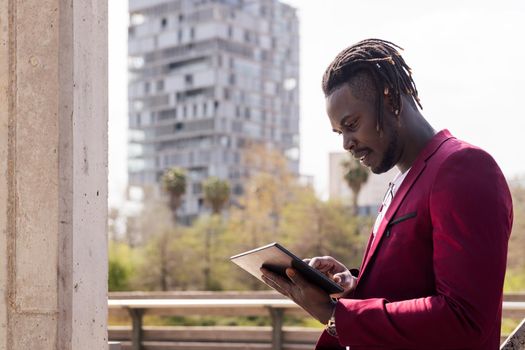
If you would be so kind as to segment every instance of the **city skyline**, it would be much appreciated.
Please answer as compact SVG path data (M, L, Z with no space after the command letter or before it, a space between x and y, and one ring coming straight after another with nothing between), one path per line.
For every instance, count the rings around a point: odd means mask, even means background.
M324 98L320 89L321 76L328 63L345 47L366 37L378 37L390 40L405 48L403 55L412 68L424 108L423 114L436 129L448 128L453 134L483 148L493 155L508 178L525 173L525 163L518 151L525 148L525 141L522 135L525 123L520 106L520 97L525 81L525 73L519 67L525 56L525 49L518 45L520 34L525 31L525 23L521 20L525 14L525 5L517 1L501 1L496 4L488 1L441 2L437 5L411 1L389 2L376 0L365 2L328 0L323 3L287 0L286 3L298 8L301 37L301 83L300 87L301 131L301 173L314 176L315 186L318 193L326 198L328 191L328 152L341 150L341 139L332 133L324 109ZM118 32L119 16L127 17L115 10L119 5L110 2L110 73L115 79L110 79L110 119L116 115L127 116L119 111L119 97L122 93L118 86L119 54ZM116 120L110 120L110 200L116 198L125 178L122 174L126 169L123 142L118 140L124 132ZM124 102L126 86L124 82Z

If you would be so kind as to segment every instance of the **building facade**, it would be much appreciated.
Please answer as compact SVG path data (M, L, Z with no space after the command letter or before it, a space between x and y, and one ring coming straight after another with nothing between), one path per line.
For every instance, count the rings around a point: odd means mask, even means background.
M132 186L158 185L165 169L175 166L186 169L188 185L181 211L182 216L196 215L203 211L202 180L214 175L230 182L234 196L242 194L243 181L248 173L241 160L244 148L251 143L268 144L286 154L291 171L298 174L299 163L299 39L297 14L294 8L275 0L130 0L129 57L129 181Z

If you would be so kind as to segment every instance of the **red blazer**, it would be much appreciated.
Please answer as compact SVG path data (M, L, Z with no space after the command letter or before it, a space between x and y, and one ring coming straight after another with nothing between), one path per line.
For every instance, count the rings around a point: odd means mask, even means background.
M438 133L421 152L395 196L373 241L369 241L362 263L356 289L349 298L340 299L336 307L335 316L338 339L324 332L319 339L316 349L367 349L459 349L494 350L499 348L501 319L502 289L506 265L507 247L512 225L512 201L506 181L498 166L491 156L482 150L453 137L445 130Z

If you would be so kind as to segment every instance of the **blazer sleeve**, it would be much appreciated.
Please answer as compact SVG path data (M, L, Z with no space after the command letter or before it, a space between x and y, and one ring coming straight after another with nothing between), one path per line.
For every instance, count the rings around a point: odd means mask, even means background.
M435 277L435 294L422 298L390 302L386 299L379 298L359 300L355 299L340 299L336 307L335 316L340 346L369 346L403 348L425 348L425 344L431 344L438 348L453 348L474 347L485 342L499 324L498 320L501 310L502 289L506 265L507 246L512 224L512 202L506 181L497 165L490 155L478 148L465 148L449 155L439 167L429 196L429 209L433 231L433 266ZM322 350L323 340L334 341L322 337L317 348Z

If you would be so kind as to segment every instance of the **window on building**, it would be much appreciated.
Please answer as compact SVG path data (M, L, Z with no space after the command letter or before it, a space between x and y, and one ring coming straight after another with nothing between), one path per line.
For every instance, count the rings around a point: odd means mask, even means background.
M236 79L235 74L231 73L229 76L229 77L228 81L230 85L235 85L236 81Z
M221 146L228 147L230 146L230 138L227 136L223 136L220 138L220 142Z
M194 183L192 187L192 190L193 194L198 194L202 193L202 187L201 183Z
M185 83L189 85L193 84L193 75L191 74L186 74L184 78L185 79Z
M146 18L143 14L139 13L132 13L130 16L130 24L134 26L140 25L141 24L145 22Z
M145 82L144 85L144 90L145 94L148 94L150 91L150 82Z
M174 125L174 129L175 131L179 131L184 129L184 123L180 122L179 122Z
M238 185L235 185L233 189L233 193L236 195L242 195L244 191L243 192L243 187L241 185L237 184Z
M196 28L192 27L190 29L190 39L193 40L195 39L195 29Z
M164 29L167 27L167 22L168 24L167 18L162 18L161 21L161 28Z
M164 80L158 80L156 83L156 88L157 92L163 91L164 89Z

